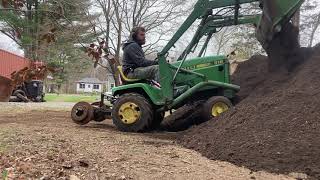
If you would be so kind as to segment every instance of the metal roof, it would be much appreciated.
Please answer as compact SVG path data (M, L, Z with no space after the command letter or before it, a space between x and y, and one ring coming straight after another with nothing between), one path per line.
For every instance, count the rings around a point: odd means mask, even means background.
M98 84L104 84L105 82L98 80L100 79L94 78L86 78L82 79L76 82L79 83L83 83Z
M0 75L9 78L11 78L11 73L14 73L12 72L17 71L30 66L30 60L28 60L28 59L14 54L1 49L0 50Z

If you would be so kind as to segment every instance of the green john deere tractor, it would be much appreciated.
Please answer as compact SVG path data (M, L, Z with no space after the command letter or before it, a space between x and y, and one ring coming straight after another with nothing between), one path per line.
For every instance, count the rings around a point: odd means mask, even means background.
M231 84L228 57L224 56L208 56L204 57L208 44L214 33L223 27L244 24L251 24L255 25L257 33L257 38L265 49L273 38L290 20L294 14L300 7L304 0L211 0L199 0L195 5L194 9L169 42L158 55L160 74L160 85L149 80L129 79L122 73L121 66L119 69L123 85L116 87L112 89L112 95L108 95L102 94L100 102L93 104L82 102L75 105L72 111L71 115L74 122L83 125L93 120L98 122L112 118L113 122L119 130L129 132L142 132L158 127L164 117L165 112L170 110L177 109L187 104L191 104L201 102L201 116L205 121L216 117L225 112L233 106L233 100L240 89L237 85ZM200 23L196 32L190 43L175 63L168 63L166 59L169 51L187 30L195 23L197 19L200 19ZM241 4L258 2L262 10L262 14L252 15L245 15L241 14ZM188 55L195 50L201 38L205 38L204 45L202 45L197 58L187 59ZM112 107L106 106L104 102L105 97L112 103Z

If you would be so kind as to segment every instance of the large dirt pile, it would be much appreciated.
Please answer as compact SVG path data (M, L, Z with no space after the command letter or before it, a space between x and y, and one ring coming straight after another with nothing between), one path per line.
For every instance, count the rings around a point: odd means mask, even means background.
M260 56L255 56L249 61L239 66L235 76L239 75L235 82L239 84L243 87L240 97L244 98L234 109L228 112L221 117L210 121L189 130L184 136L179 139L180 143L189 148L194 149L200 152L205 156L211 159L228 161L241 166L245 166L255 170L265 170L278 173L303 172L315 179L320 179L320 65L320 47L314 48L314 53L311 58L290 73L286 71L265 72L265 68L269 63L267 58Z
M237 94L238 96L238 101L242 100L248 96L256 87L264 81L268 72L268 58L265 56L259 55L255 55L248 60L240 63L231 78L233 84L236 84L241 86L241 91Z

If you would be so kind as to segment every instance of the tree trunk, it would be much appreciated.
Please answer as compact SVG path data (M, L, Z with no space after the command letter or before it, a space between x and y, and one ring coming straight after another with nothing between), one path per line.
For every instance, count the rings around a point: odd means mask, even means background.
M293 24L297 29L300 34L300 8L294 15L292 18L292 22ZM300 42L300 36L299 34L298 39Z
M119 74L118 71L114 71L116 72L113 74L113 77L115 82L115 86L119 86L120 84Z
M66 83L65 93L68 94L69 92L69 86L70 88L69 84L70 86L69 81L70 80L66 80L66 81L65 85Z
M312 47L315 36L315 34L320 24L320 12L317 17L317 19L316 24L315 22L313 29L312 27L312 32L311 33L309 42L308 47Z

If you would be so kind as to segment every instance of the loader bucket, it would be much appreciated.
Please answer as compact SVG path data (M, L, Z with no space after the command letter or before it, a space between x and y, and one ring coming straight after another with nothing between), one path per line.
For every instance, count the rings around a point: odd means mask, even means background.
M281 32L282 28L289 22L292 17L300 7L304 1L305 0L261 0L263 11L263 13L257 28L257 32L256 34L257 38L264 48L265 49L267 48L269 43L278 32Z
M0 102L9 102L11 94L12 94L13 88L12 84L12 80L2 76L0 76Z

